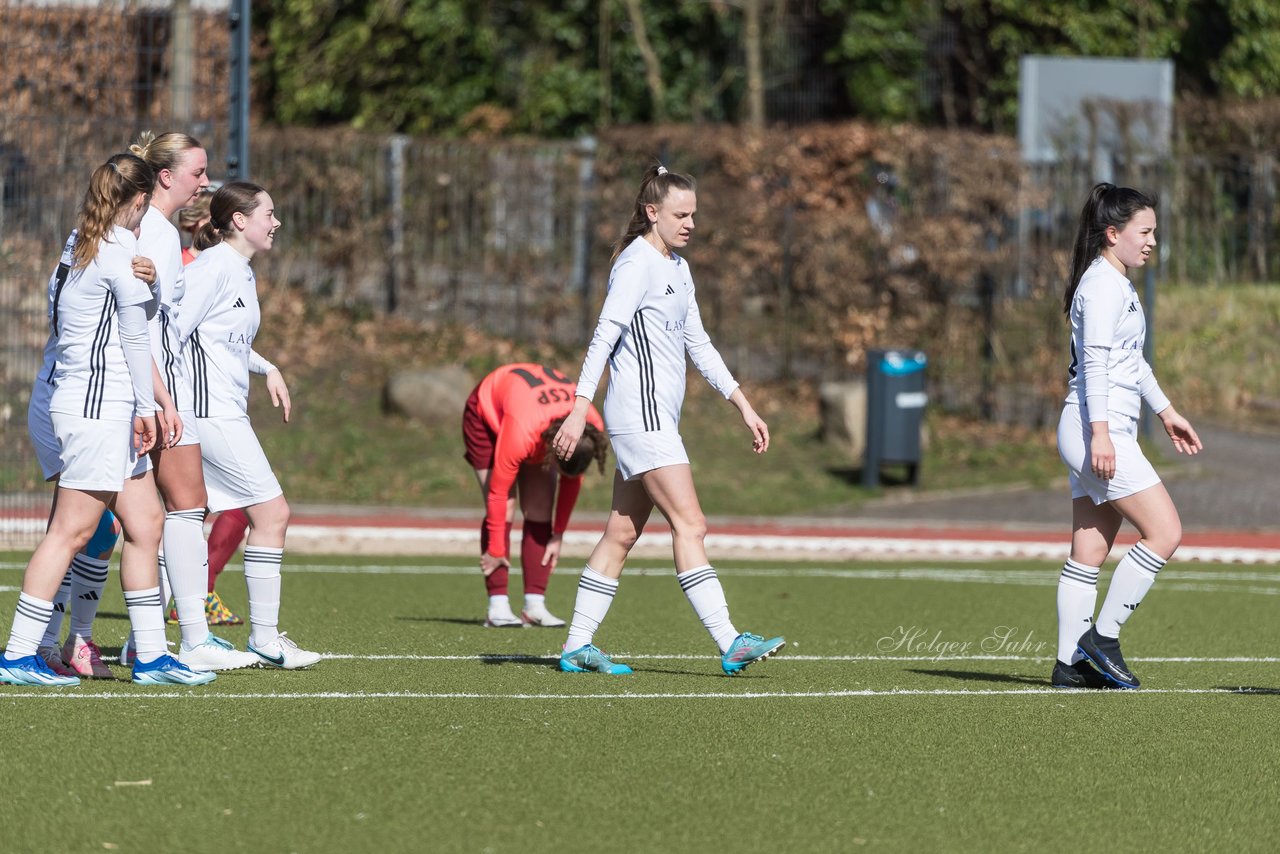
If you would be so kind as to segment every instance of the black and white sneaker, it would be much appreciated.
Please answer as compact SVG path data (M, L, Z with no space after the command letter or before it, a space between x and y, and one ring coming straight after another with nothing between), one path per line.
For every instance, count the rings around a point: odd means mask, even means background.
M1051 683L1053 687L1070 689L1103 689L1115 687L1085 659L1074 664L1065 664L1056 660L1051 677Z
M1138 689L1141 683L1128 667L1123 658L1117 638L1110 638L1100 635L1095 627L1091 627L1078 641L1078 649L1097 669L1106 679L1122 688L1129 689Z

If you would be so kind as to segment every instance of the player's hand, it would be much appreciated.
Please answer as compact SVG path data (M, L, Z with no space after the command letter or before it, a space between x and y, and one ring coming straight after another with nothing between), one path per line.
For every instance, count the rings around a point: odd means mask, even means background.
M559 460L567 460L572 456L585 429L586 419L586 412L580 412L575 408L565 419L552 441L552 448Z
M158 430L155 416L135 416L133 423L133 444L136 454L140 456L150 451L155 444Z
M1098 477L1104 480L1111 480L1116 475L1116 457L1114 447L1108 432L1095 428L1091 439L1090 450L1091 470Z
M1192 455L1196 454L1204 448L1201 441L1190 423L1170 406L1159 414L1166 432L1172 441L1176 450L1180 453Z
M755 453L762 454L768 450L770 439L767 425L749 405L742 413L743 421L752 435L752 448Z
M183 427L182 419L170 400L164 403L155 415L159 428L159 433L157 439L157 449L163 449L176 446L182 437Z
M559 534L552 534L546 546L543 557L540 564L550 570L555 570L561 550L563 535Z
M480 559L480 566L483 576L487 578L499 569L504 567L509 568L510 564L509 558L501 557L497 557L484 553Z
M291 410L291 401L287 385L278 369L273 368L265 377L266 386L274 407L283 409L283 420L285 424L289 422Z
M157 271L155 266L151 259L141 256L134 256L131 260L133 274L138 279L144 282L150 286L154 286L157 279Z

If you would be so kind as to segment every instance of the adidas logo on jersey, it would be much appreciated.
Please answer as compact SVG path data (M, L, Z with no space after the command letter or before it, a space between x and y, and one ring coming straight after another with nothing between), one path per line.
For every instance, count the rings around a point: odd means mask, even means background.
M1139 311L1138 303L1134 302L1128 306L1128 312L1135 313Z
M233 305L233 307L238 308L242 308L246 307L241 297L237 299Z
M674 295L675 292L672 286L669 283L666 287L665 295Z

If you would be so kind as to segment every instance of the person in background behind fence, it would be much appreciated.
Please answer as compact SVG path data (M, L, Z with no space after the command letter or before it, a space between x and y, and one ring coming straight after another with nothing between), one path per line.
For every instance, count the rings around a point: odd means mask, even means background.
M1093 187L1081 213L1063 305L1070 327L1069 389L1057 431L1059 453L1068 468L1072 502L1072 534L1070 552L1057 587L1058 652L1050 683L1061 688L1139 687L1139 681L1123 658L1118 639L1121 627L1135 611L1182 539L1180 517L1165 487L1137 443L1138 422L1143 401L1157 414L1178 453L1197 454L1203 446L1191 424L1172 407L1142 354L1147 327L1136 289L1127 277L1128 269L1146 265L1156 245L1156 199L1138 190L1102 182ZM1137 529L1141 538L1120 560L1095 623L1098 574L1125 519Z
M274 406L281 407L286 424L292 411L288 388L279 370L251 348L261 321L256 278L249 263L256 253L271 250L280 223L274 216L274 201L262 187L245 182L231 182L218 189L210 203L210 220L195 237L200 256L187 268L188 294L174 324L179 343L190 351L193 371L204 379L196 406L205 480L209 493L209 509L218 512L244 507L252 524L243 556L249 603L250 636L247 650L265 664L286 669L304 668L320 661L320 654L302 649L279 628L281 570L290 509L247 413L251 373L263 375Z
M768 451L769 429L747 400L703 328L689 265L675 252L686 247L694 227L696 199L694 179L654 165L643 178L626 233L617 241L605 302L580 373L575 404L552 444L561 460L574 455L606 361L611 369L604 409L605 420L617 462L611 510L603 536L594 549L581 576L572 622L559 666L565 672L631 673L630 667L612 662L591 642L613 600L626 559L656 505L671 526L677 581L720 650L722 671L732 675L776 652L785 642L781 636L769 639L735 630L720 581L707 559L704 543L706 524L697 496L687 453L678 429L685 388L686 352L707 381L737 408L758 455Z
M550 441L575 403L574 381L553 369L535 364L509 364L492 371L475 388L465 404L462 425L466 458L474 470L486 507L480 538L480 564L489 598L486 627L563 626L565 622L546 609L545 591L560 554L562 539L581 488L582 476L594 460L602 473L608 449L599 412L589 409L584 437L572 457L559 461L550 450ZM513 613L508 597L509 543L517 494L523 519L521 554L524 597L520 618Z
M157 554L164 519L147 454L160 433L146 313L154 298L151 289L134 275L132 260L137 254L136 230L149 206L155 174L141 158L120 153L94 171L81 209L71 266L63 283L56 287L50 314L52 332L57 338L50 412L62 462L55 509L46 534L27 566L6 651L0 662L0 682L26 685L59 686L79 684L77 676L56 675L36 652L52 614L59 582L75 555L85 547L99 526L104 508L114 509L124 530L120 580L136 644L132 680L140 684L205 684L216 675L192 671L166 653L163 610L158 583Z

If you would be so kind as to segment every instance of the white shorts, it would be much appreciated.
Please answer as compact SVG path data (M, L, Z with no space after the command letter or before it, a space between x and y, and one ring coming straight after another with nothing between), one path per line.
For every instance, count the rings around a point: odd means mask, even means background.
M27 422L29 435L45 480L51 480L62 472L61 451L54 430L52 419L46 406L38 406L34 397L28 410Z
M218 512L260 504L282 495L283 491L267 459L247 415L237 418L197 418L204 477L210 511Z
M145 473L152 467L148 455L139 456L133 448L132 421L115 421L89 418L61 413L51 413L51 421L58 444L61 467L59 486L87 491L122 492L125 480Z
M610 434L609 438L616 460L616 467L626 481L632 480L648 471L669 465L688 464L689 459L679 433L672 431L654 431L621 435Z
M200 444L200 436L198 426L198 421L193 410L184 410L179 412L180 417L183 425L183 434L177 445L179 447Z
M1091 425L1082 420L1080 405L1070 403L1064 407L1059 423L1057 437L1060 456L1068 468L1072 499L1088 496L1096 505L1135 494L1159 483L1160 478L1144 455L1137 441L1138 420L1113 413L1108 414L1109 431L1116 455L1116 475L1109 480L1103 480L1093 473L1089 453L1092 431Z

